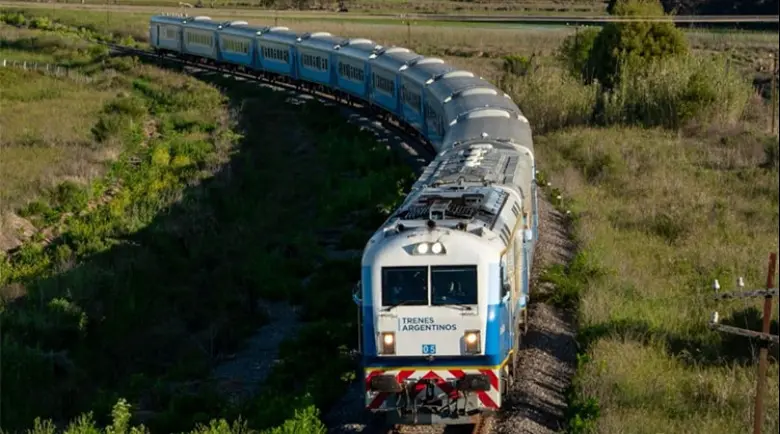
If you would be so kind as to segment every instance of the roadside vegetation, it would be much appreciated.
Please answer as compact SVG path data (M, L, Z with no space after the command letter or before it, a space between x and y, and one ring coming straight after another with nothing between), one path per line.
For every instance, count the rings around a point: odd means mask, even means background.
M291 106L283 94L206 75L198 79L146 65L133 58L112 58L88 43L94 53L76 68L105 94L86 129L85 146L117 149L103 175L81 182L52 178L52 187L29 192L13 210L34 228L33 238L0 258L1 315L3 335L2 424L5 430L33 428L33 418L40 417L33 432L50 432L72 420L71 433L103 426L144 423L152 432L186 432L203 423L195 432L225 432L224 423L211 418L242 419L248 428L271 433L322 432L318 409L339 395L355 372L349 349L355 341L354 310L331 307L352 305L349 290L359 273L359 260L330 256L334 250L359 249L392 208L410 179L410 169L371 135L345 123L338 113L315 102ZM225 357L240 350L243 341L268 320L258 300L281 300L298 305L304 327L299 336L285 344L260 396L232 403L209 377L212 367ZM42 56L46 46L57 45L62 60L82 56L68 41L75 29L60 27L54 32L21 33L3 52L11 57ZM53 80L38 92L45 97L70 84L32 72L8 71L14 83ZM41 119L10 118L12 130L34 129ZM34 21L4 14L2 21L25 24Z
M277 433L323 431L319 416L353 376L349 351L355 343L354 315L348 289L358 274L357 262L327 259L325 240L358 250L385 215L373 205L382 203L386 212L399 197L410 174L386 149L314 103L293 107L270 91L204 77L197 81L126 60L106 60L118 74L115 93L94 125L98 132L117 124L122 153L103 178L88 185L121 185L120 192L105 202L95 200L103 187L73 188L26 206L24 216L39 227L57 222L56 242L28 244L3 264L1 286L17 300L4 303L3 330L13 330L2 351L33 367L35 388L24 387L19 398L51 407L18 421L18 427L31 427L31 416L42 415L61 422L90 409L98 426L122 422L126 411L156 432L186 431L203 422L198 432L245 432L240 426ZM572 227L580 250L569 266L550 269L544 275L560 289L547 301L578 311L579 369L570 395L569 432L620 433L629 425L639 433L682 432L742 433L750 426L756 344L706 329L709 311L719 309L723 322L757 330L760 312L752 301L713 304L705 298L715 277L725 286L743 275L749 287L762 284L767 252L778 250L779 142L768 134L769 102L750 82L762 56L777 47L777 39L754 33L715 36L681 32L670 25L618 24L599 30L528 32L500 46L470 38L454 52L448 30L414 32L411 46L427 54L438 54L503 86L534 124L541 168L552 185L547 194L563 197L562 209L572 211ZM218 354L231 353L263 320L263 313L246 310L254 298L282 298L300 304L305 330L282 348L281 359L260 396L234 406L219 397L205 376ZM46 14L61 23L57 36L82 25L81 34L144 40L147 15L106 14L57 10ZM406 28L330 24L334 33L372 37L381 42L406 45ZM766 432L778 432L778 389L768 387ZM662 13L656 5L632 2L621 13ZM24 17L5 18L28 26L34 16L32 8ZM75 211L85 203L102 203L84 216ZM778 384L778 365L771 363L768 384ZM90 393L63 400L77 385ZM3 406L8 388L17 379L3 377ZM625 56L613 56L615 46L629 47ZM314 228L333 228L336 235L315 233ZM134 122L112 122L108 112ZM126 379L121 372L143 372ZM41 424L34 432L53 432Z
M750 81L723 56L692 54L682 34L670 24L614 24L566 38L558 53L558 62L542 64L520 57L512 59L501 82L525 112L541 136L537 136L540 164L553 187L547 191L562 210L570 210L579 252L569 266L548 269L543 278L556 284L559 291L548 300L563 307L576 308L581 352L578 357L578 371L570 395L569 432L621 433L628 426L636 433L679 432L742 433L752 427L752 401L755 389L758 343L708 330L706 324L710 311L719 310L723 323L760 330L760 301L713 302L706 298L716 277L728 290L736 289L736 277L743 276L749 287L761 287L765 279L767 253L778 249L778 234L780 185L777 136L768 134L771 101L761 97ZM778 354L775 346L768 381L765 433L778 431ZM618 3L616 14L661 15L659 4L646 1ZM778 313L774 311L772 329L776 334Z

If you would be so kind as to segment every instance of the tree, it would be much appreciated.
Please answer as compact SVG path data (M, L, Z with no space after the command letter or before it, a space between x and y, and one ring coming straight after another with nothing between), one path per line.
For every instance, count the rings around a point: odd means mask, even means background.
M614 85L621 72L621 68L641 68L648 63L670 57L688 54L687 42L682 32L674 26L674 22L669 21L617 22L607 23L595 39L589 58L587 70L593 73L595 77L608 88ZM661 17L665 15L661 3L657 0L616 0L612 11L613 15L624 16Z

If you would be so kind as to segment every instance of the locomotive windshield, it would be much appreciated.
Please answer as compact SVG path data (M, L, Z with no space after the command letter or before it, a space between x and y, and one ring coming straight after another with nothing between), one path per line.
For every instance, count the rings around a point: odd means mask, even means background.
M382 306L390 306L405 305L412 306L429 305L429 278L431 289L430 300L432 305L476 305L478 301L477 266L434 266L432 267L383 267L382 272Z
M461 304L466 305L477 304L478 297L477 288L477 271L476 266L431 266L432 305Z
M382 305L387 306L392 306L401 304L406 305L428 305L428 278L427 267L384 267L382 270Z

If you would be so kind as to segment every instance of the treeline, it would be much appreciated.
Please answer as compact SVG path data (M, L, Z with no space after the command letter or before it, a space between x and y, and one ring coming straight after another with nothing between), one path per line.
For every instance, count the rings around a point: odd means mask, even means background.
M678 15L777 15L779 10L780 0L661 0L665 10L668 13L674 13ZM610 0L607 11L612 13L614 6L619 0Z

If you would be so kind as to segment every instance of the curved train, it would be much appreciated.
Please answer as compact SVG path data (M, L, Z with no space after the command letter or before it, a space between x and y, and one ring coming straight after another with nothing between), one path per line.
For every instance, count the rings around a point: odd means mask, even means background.
M219 22L204 16L190 17L158 15L150 19L150 45L160 55L173 56L326 92L343 101L359 100L377 114L391 118L437 153L404 201L367 242L361 262L361 278L353 293L360 317L359 340L365 384L365 408L395 423L448 424L473 423L480 414L497 410L518 372L518 348L528 325L527 307L530 273L538 227L536 171L530 124L508 95L477 75L452 67L439 58L425 57L404 47L384 47L364 38L348 39L321 32L298 34L285 27L253 26L244 21Z

